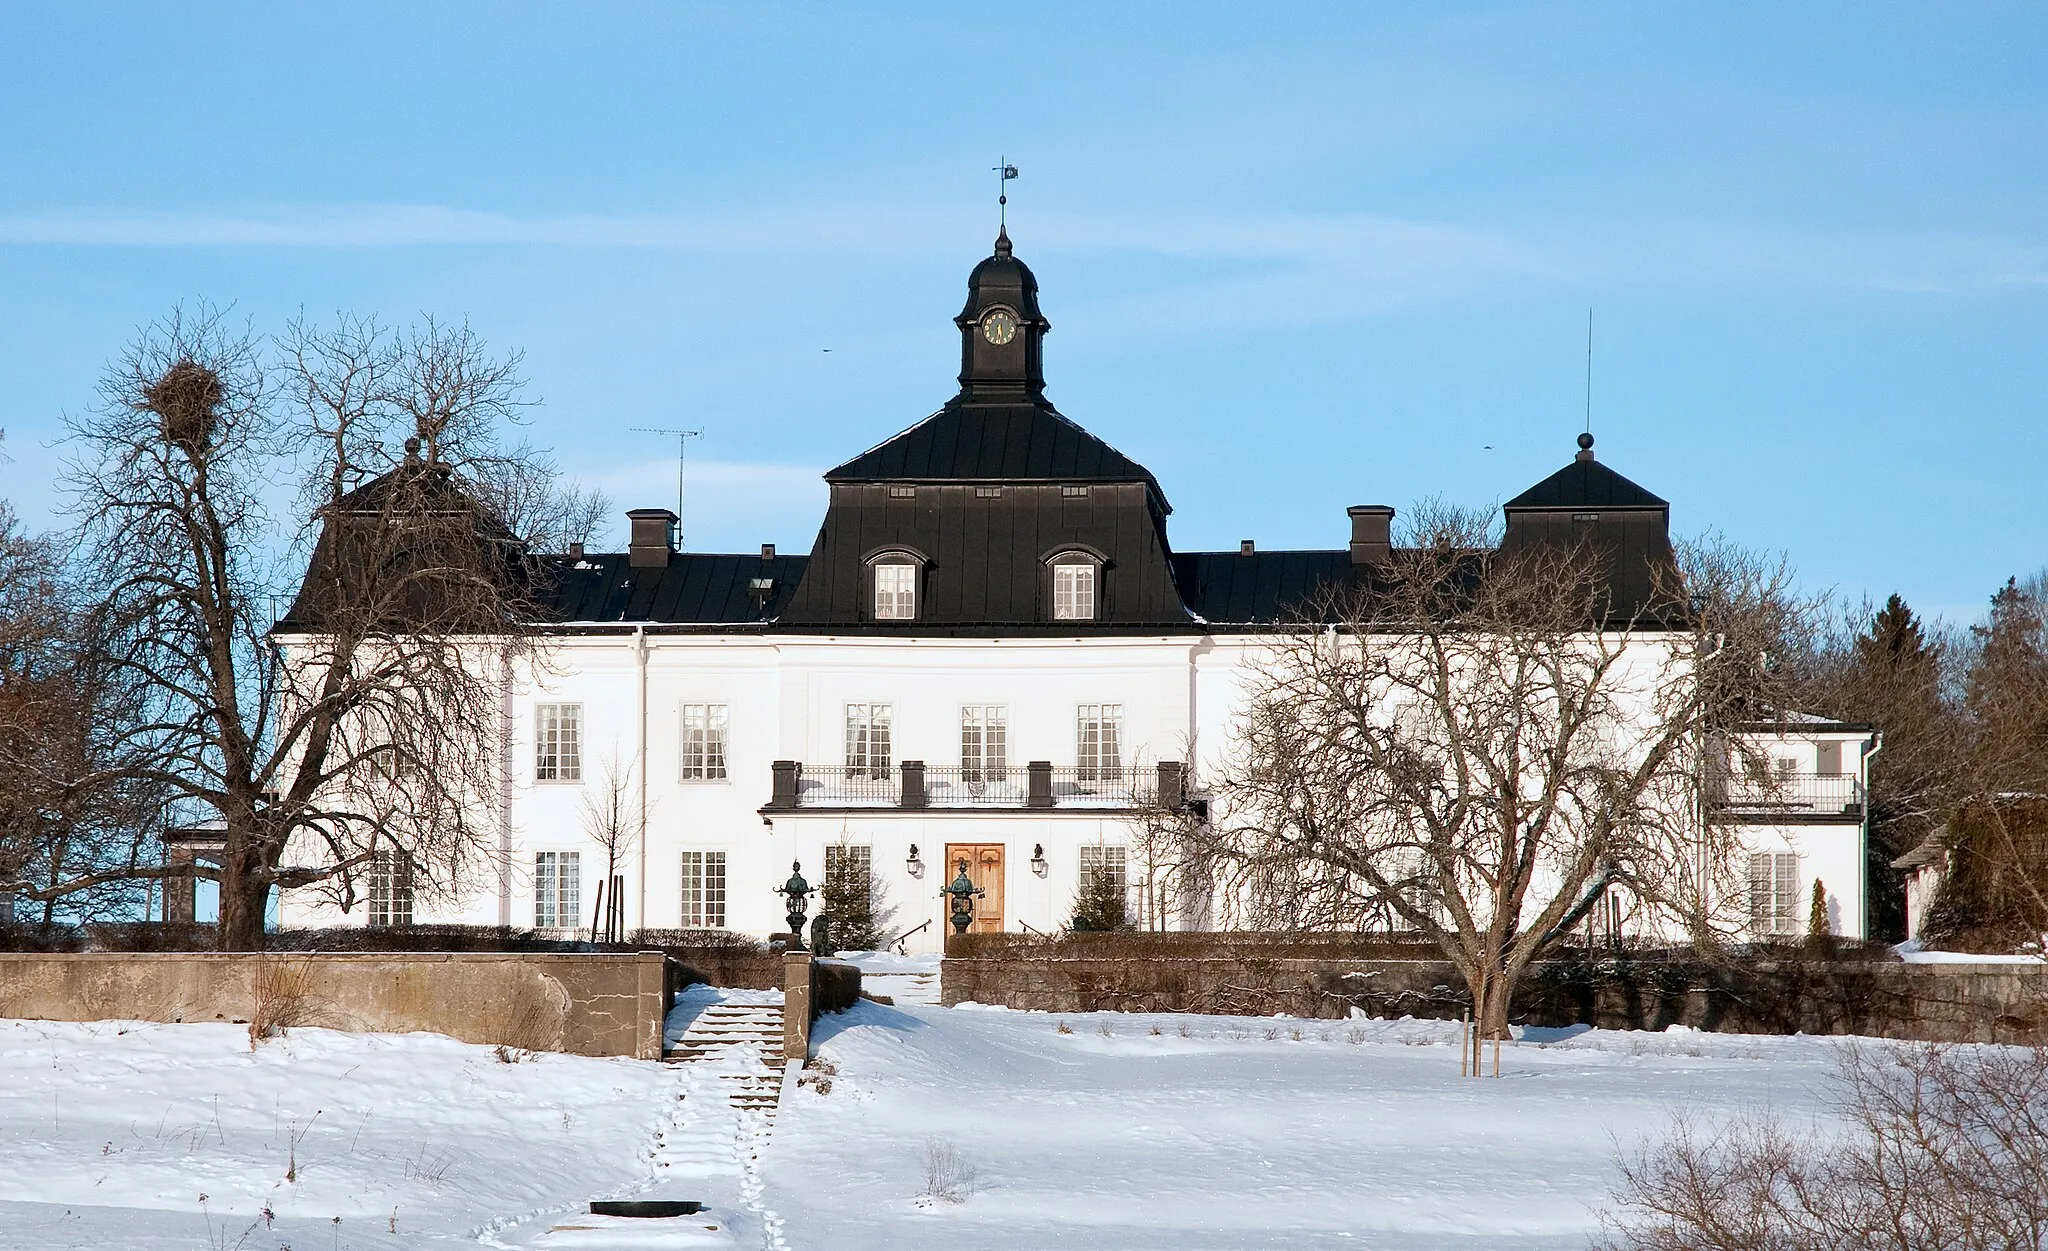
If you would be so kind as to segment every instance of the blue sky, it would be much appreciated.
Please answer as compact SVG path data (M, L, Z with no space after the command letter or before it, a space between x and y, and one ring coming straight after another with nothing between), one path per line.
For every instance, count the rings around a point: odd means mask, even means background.
M952 393L964 276L994 234L992 164L1013 161L1011 233L1043 284L1050 394L1066 413L1155 470L1175 506L1175 546L1341 546L1348 503L1504 500L1567 461L1583 415L1585 310L1596 309L1593 422L1603 460L1673 501L1675 526L1787 552L1811 587L1906 596L1925 611L1972 617L1997 583L2048 565L2048 169L2048 9L2033 4L862 5L344 5L16 5L0 10L0 418L9 435L0 488L34 522L50 521L60 422L135 328L184 300L227 302L267 329L303 310L465 317L495 345L522 348L537 408L529 435L627 507L672 500L673 446L632 426L697 426L688 540L697 549L808 548L823 504L818 472L925 416Z

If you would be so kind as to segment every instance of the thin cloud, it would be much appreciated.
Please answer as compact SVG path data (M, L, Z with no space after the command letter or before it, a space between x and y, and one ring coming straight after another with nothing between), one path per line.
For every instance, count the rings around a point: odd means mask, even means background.
M1586 222L1500 228L1362 214L1257 213L1225 215L1048 214L1033 217L1033 251L1147 255L1269 263L1268 273L1231 280L1233 296L1309 301L1307 306L1354 312L1530 282L1588 286L1619 283L1825 286L1908 292L1965 292L2048 285L2048 243L1991 234L1786 230L1685 222ZM677 213L522 215L431 205L290 208L254 215L83 212L0 216L0 245L165 248L246 248L365 249L429 247L634 248L706 253L805 254L821 251L875 257L924 255L934 239L971 233L985 226L981 212L848 200L829 205Z

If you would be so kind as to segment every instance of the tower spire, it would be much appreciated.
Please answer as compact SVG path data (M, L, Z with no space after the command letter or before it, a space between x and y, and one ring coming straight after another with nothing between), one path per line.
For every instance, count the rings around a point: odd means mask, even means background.
M1018 177L1018 170L1016 166L1008 163L1006 157L999 157L999 164L991 170L999 173L999 240L1006 241L1006 207L1007 203L1006 182ZM999 250L999 255L1007 255L1006 250Z

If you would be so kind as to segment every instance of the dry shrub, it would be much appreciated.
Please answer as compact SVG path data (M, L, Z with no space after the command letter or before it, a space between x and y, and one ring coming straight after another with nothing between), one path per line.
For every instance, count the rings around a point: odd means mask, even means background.
M922 1198L928 1201L956 1204L964 1203L975 1191L978 1180L978 1170L960 1152L955 1144L946 1139L932 1138L925 1143L923 1155L925 1186Z
M257 962L252 979L253 1008L248 1026L252 1049L261 1040L282 1035L289 1028L309 1026L317 1022L321 1004L311 993L312 967L309 961L264 959Z
M1616 1210L1604 1217L1603 1251L1831 1251L1849 1247L1893 1251L2015 1251L2048 1246L2048 1069L2048 1049L1905 1044L1867 1050L1842 1049L1836 1101L1847 1132L1794 1128L1767 1114L1747 1117L1710 1132L1680 1120L1666 1140L1621 1155Z
M561 1050L569 1004L568 996L555 979L542 975L534 975L510 994L494 1002L493 1009L481 1023L481 1041L497 1045L498 1051L516 1053L516 1058L535 1052L557 1051Z

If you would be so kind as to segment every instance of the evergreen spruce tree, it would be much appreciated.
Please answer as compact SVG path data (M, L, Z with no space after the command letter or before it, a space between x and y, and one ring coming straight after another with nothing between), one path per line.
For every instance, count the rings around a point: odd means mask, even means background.
M1904 889L1890 863L1932 833L1952 807L1964 738L1959 714L1945 694L1946 652L1900 596L1892 593L1839 656L1841 662L1811 695L1812 711L1874 725L1884 734L1884 749L1872 762L1867 801L1870 817L1866 870L1867 912L1872 937L1904 938Z
M1097 868L1090 872L1084 880L1076 897L1069 928L1076 932L1105 932L1133 929L1127 915L1125 890L1114 874Z
M1812 890L1807 928L1807 934L1810 939L1826 940L1832 932L1827 913L1827 898L1824 883L1819 879L1815 879Z
M821 890L822 914L829 918L832 943L836 949L855 951L878 949L888 938L887 926L893 911L885 906L882 885L874 878L868 858L851 854L852 849L846 847L839 855L827 857L827 870Z
M2048 619L2034 590L2011 580L1993 596L1987 620L1971 629L1976 648L1966 675L1964 701L1971 722L1974 783L1981 792L2039 792L2048 789Z

